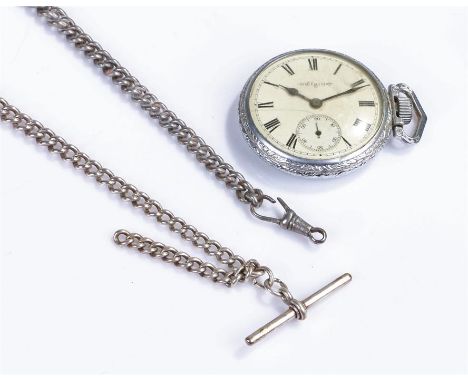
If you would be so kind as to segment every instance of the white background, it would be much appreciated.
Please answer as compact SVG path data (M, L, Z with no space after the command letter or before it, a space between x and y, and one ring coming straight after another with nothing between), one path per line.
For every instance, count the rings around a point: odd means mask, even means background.
M291 373L414 373L466 372L468 335L466 165L467 9L369 8L231 8L68 9L70 15L90 34L254 184L269 194L283 196L302 216L328 230L329 240L320 248L278 228L254 220L226 189L192 159L190 154L126 100L115 87L63 39L36 18L30 9L0 9L0 95L87 153L244 258L254 258L269 266L301 299L345 271L354 274L353 282L312 309L306 322L292 322L255 347L244 346L243 337L284 309L279 301L248 285L228 290L147 257L115 246L111 239L114 229L124 228L141 233L203 258L203 254L128 206L89 179L4 124L0 130L1 192L1 359L1 369L6 372L67 373L142 373L167 372L244 373L248 372ZM237 120L237 96L250 74L265 61L278 54L298 48L325 48L347 53L372 68L385 84L406 82L415 89L429 117L423 139L418 146L404 147L390 143L369 165L346 177L329 180L300 179L277 171L260 161L243 142Z

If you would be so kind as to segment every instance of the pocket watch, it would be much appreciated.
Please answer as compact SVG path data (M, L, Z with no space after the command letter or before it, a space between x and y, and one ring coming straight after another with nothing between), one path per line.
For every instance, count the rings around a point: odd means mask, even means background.
M251 76L242 90L239 106L239 116L243 134L251 147L261 158L278 168L294 174L312 177L341 175L362 166L378 152L392 135L407 143L417 143L421 138L427 118L414 92L405 84L390 85L388 91L374 73L357 60L343 54L328 50L294 50L275 57L264 64ZM405 132L404 126L413 122L412 133Z

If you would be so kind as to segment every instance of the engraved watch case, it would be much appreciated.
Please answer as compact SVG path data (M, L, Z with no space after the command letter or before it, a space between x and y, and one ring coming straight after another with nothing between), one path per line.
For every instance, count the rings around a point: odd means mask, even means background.
M251 148L268 163L284 171L298 175L310 177L337 176L347 173L361 166L371 159L383 146L390 137L393 129L391 103L387 90L375 74L360 62L348 56L333 51L320 49L298 50L285 53L273 58L258 68L248 80L241 92L239 106L239 118L243 134ZM249 104L249 100L254 82L261 72L273 63L287 57L302 53L314 54L321 53L328 53L344 59L361 68L375 81L382 100L382 115L375 133L367 143L359 149L336 158L312 159L298 157L274 147L259 131L253 120Z

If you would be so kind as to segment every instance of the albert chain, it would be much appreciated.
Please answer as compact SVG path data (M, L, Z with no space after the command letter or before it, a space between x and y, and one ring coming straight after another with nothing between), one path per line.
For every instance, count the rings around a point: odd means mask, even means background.
M285 229L298 233L307 237L317 244L323 243L326 239L326 233L324 229L310 225L301 218L290 208L284 202L280 201L285 211L284 216L280 219L264 217L256 213L256 209L261 208L264 199L276 204L275 199L263 193L261 189L253 187L245 178L220 156L199 136L179 118L151 93L124 67L78 26L60 7L37 7L37 13L45 18L49 24L53 26L89 58L97 67L101 69L104 75L111 78L114 84L120 87L122 92L130 95L131 99L147 112L150 118L157 120L160 126L166 129L169 134L177 137L178 142L186 147L188 151L194 153L197 160L205 166L207 170L213 172L217 178L225 183L227 187L235 191L238 200L249 205L253 215L261 220L274 223Z
M190 242L196 247L203 249L206 254L213 257L228 268L219 268L212 264L190 256L173 248L144 237L138 234L120 230L114 234L114 241L120 245L125 245L179 267L213 281L230 287L238 283L248 281L278 297L288 306L288 319L295 317L301 320L306 317L306 310L311 303L310 298L320 292L322 297L343 284L343 276L331 283L326 294L323 289L302 302L294 298L285 283L275 276L269 268L261 265L255 259L245 260L205 234L172 213L146 194L94 160L51 130L22 112L0 97L0 116L2 121L9 122L14 129L23 131L25 135L35 140L38 145L45 146L52 153L58 154L60 158L71 163L74 167L83 171L86 175L95 179L98 183L106 185L110 192L118 194L122 200L129 202L136 208L142 209L145 215L154 218L160 223L168 226L171 231L178 233L184 239ZM267 324L267 329L263 328L261 332L257 331L253 338L247 337L247 343L253 344L276 327L288 320L274 321L276 326Z

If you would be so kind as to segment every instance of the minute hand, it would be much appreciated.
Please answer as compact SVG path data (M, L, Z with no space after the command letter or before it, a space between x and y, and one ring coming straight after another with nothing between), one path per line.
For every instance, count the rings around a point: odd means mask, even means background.
M322 102L327 101L334 98L339 96L353 93L358 90L368 86L370 85L362 85L364 86L354 87L349 89L343 92L321 99Z

